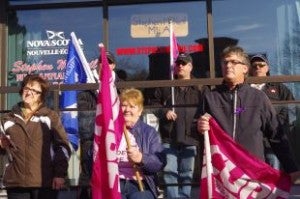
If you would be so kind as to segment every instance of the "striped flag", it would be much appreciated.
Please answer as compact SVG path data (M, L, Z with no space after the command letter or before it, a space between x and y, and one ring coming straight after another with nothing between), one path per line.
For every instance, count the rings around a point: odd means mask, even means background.
M210 121L209 141L205 139L205 143L210 142L210 148L211 154L206 152L210 150L205 150L205 154L202 169L200 190L201 188L201 193L199 198L207 198L222 199L227 198L236 199L245 198L249 199L260 198L272 198L281 199L288 198L291 185L291 180L289 175L273 168L264 162L260 160L236 143L232 139L226 132L224 132L212 117ZM212 168L210 173L208 168ZM210 156L207 160L206 156Z
M101 59L102 64L99 91L97 102L96 119L94 138L93 163L93 169L91 182L92 190L92 199L117 199L121 198L119 180L119 175L117 159L117 150L122 136L124 120L122 112L121 113L120 102L118 96L116 87L114 83L115 79L115 74L110 70L104 47L101 47Z

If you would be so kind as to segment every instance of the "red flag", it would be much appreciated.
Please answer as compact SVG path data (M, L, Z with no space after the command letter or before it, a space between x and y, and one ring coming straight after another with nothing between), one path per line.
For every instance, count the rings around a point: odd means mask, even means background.
M214 119L210 119L210 125L209 138L210 144L212 171L211 175L212 187L212 198L216 199L227 198L238 199L243 198L247 199L262 198L279 199L288 198L291 185L291 181L290 176L281 171L274 169L264 162L252 155L232 140L228 134L221 129ZM208 181L207 177L208 175L206 169L208 167L204 158L202 170L201 189L200 198L210 198L208 195Z
M123 130L124 119L120 107L120 103L114 82L115 78L115 74L110 69L104 47L101 47L101 58L102 64L99 91L97 101L96 120L94 138L93 165L93 169L91 182L92 190L92 199L121 199L119 181L119 175L117 159L117 150L119 145Z

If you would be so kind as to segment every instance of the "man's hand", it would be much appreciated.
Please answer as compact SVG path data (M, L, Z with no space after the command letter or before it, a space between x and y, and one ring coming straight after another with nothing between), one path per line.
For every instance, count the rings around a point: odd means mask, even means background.
M56 177L54 179L53 177L52 187L53 189L58 190L59 190L65 187L65 180L64 178Z
M197 122L197 128L198 132L202 134L206 131L210 130L209 121L209 120L211 117L212 116L207 113L203 114L205 115L200 116Z
M177 115L174 111L170 110L166 113L166 117L168 120L172 120L175 121L177 117Z

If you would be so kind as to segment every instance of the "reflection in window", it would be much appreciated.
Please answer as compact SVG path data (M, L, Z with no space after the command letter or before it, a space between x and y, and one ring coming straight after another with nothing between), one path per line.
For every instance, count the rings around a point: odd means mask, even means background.
M194 75L198 77L205 77L209 67L208 64L207 50L204 46L203 38L207 38L206 27L206 17L205 2L186 2L182 3L164 3L123 6L114 6L109 9L109 36L110 50L116 54L117 58L117 69L121 69L127 72L127 76L128 80L146 80L169 79L169 66L170 64L169 49L170 42L169 37L169 20L172 19L174 26L174 31L179 45L182 51L186 51L192 54L194 65Z

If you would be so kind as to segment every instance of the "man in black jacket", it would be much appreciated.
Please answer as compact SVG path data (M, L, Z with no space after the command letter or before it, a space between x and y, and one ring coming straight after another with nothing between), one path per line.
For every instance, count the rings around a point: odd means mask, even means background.
M251 86L260 90L264 92L268 96L271 101L285 101L294 100L294 97L292 93L288 88L288 87L281 83L265 83L261 84L251 84ZM270 75L270 67L268 59L262 54L258 54L251 57L250 61L251 65L250 70L250 75L258 77L265 77ZM275 107L277 114L278 112L278 117L280 125L282 125L282 129L287 136L289 132L290 127L289 122L288 107L282 106ZM265 139L265 150L266 162L272 166L273 168L280 169L280 163L278 159L274 153L267 139Z
M174 87L174 92L172 95L171 88L167 87L156 89L154 94L155 98L155 103L162 105L167 108L160 109L158 115L160 125L159 130L165 149L167 160L167 164L164 169L163 173L163 177L166 184L173 184L171 185L166 185L166 189L165 194L167 194L167 198L190 198L191 190L191 185L193 177L195 157L197 153L198 137L194 123L196 120L195 116L197 105L200 101L201 93L197 86L188 86L186 87ZM180 53L175 63L176 79L183 80L191 79L192 77L191 73L193 68L192 61L192 57L186 53ZM171 104L173 97L175 104ZM178 186L179 183L182 183L182 186Z
M265 161L264 152L264 146L263 139L267 138L271 145L272 149L279 159L285 171L290 174L292 180L294 181L300 176L300 172L293 158L287 138L282 132L276 116L276 112L269 99L263 92L256 89L245 83L245 79L248 73L250 65L250 61L247 53L240 46L231 46L224 49L221 55L221 62L223 77L223 83L212 90L204 93L202 106L200 108L202 116L198 119L197 126L198 131L202 134L206 131L210 130L209 121L210 117L214 118L224 131L243 147L258 158Z

